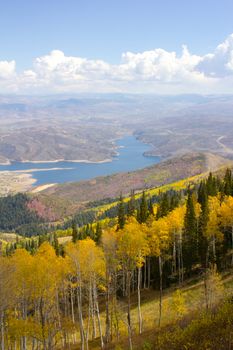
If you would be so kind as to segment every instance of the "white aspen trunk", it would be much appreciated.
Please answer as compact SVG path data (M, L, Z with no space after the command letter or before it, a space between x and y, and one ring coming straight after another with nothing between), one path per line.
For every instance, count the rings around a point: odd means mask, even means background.
M22 307L22 312L23 320L26 320L27 318L27 302L25 300L25 289L23 292L23 297L24 301ZM22 348L23 350L27 350L27 340L26 336L23 336L22 339Z
M84 325L83 327L83 323L82 308L82 295L81 282L79 278L79 287L77 289L77 301L78 305L79 321L80 334L81 346L81 350L84 350L85 346Z
M92 321L92 340L96 338L97 334L96 327L96 320L95 313L94 298L94 289L92 289L91 307Z
M110 323L111 325L110 316L109 308L110 298L110 283L109 274L107 270L106 272L107 289L106 293L105 308L106 312L105 329L105 342L108 343L109 343L110 339Z
M128 300L127 307L127 314L128 328L128 332L129 346L130 350L132 350L132 336L131 319L131 293L130 289L131 279L131 272L129 271L127 271L127 282L126 280L127 286L127 302Z
M57 312L58 322L60 332L62 330L61 319L59 304L59 292L57 287L56 290L56 306Z
M138 270L138 283L137 287L138 301L138 314L139 330L139 334L143 333L142 332L142 322L141 305L141 296L140 292L141 278L141 267L139 267Z
M162 313L162 299L163 285L162 276L163 278L162 269L163 271L162 263L162 259L160 255L159 258L159 268L160 284L160 290L159 307L159 319L158 324L160 328L161 323Z
M63 287L64 302L64 313L67 318L68 314L68 310L67 301L67 297L65 289L65 287Z
M113 309L113 311L115 316L116 321L116 325L115 327L116 331L116 335L118 342L119 340L120 335L119 332L119 321L117 303L117 273L115 269L114 276L114 289L113 306L114 311Z
M74 309L74 291L72 287L71 288L71 309L72 323L75 324L75 320Z
M89 286L89 292L88 309L88 320L86 334L86 349L88 350L89 348L89 332L90 322L91 312L92 300L91 302L92 296L92 284L90 279Z
M98 324L99 328L99 332L101 345L101 349L104 349L104 343L103 339L102 328L101 324L99 308L97 296L97 289L96 282L94 279L94 288L93 288L94 290L95 304L97 316Z

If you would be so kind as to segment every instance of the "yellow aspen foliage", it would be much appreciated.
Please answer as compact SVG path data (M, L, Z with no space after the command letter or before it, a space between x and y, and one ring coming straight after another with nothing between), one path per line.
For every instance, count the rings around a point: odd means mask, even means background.
M209 309L213 307L220 299L224 294L224 287L221 276L217 271L215 264L214 266L213 266L207 270L206 275L205 283L204 284L205 290L206 308Z
M219 197L209 197L208 201L209 207L209 213L207 227L206 234L208 239L210 239L214 237L216 240L221 242L223 239L223 235L221 231L220 230L220 219L219 215L220 211L220 202L218 198Z
M167 218L167 222L169 226L170 231L176 233L181 232L182 229L184 225L184 216L185 214L186 206L180 206L182 207L178 207L168 214Z
M220 219L222 226L233 226L233 197L231 196L226 196L223 201L219 210Z
M179 318L178 319L182 318L187 311L187 308L185 303L185 299L184 295L180 289L178 289L173 293L171 301L171 309L174 313L175 314L175 318Z
M159 257L161 255L164 250L164 253L169 246L169 227L168 223L167 218L162 218L158 220L153 220L150 224L150 226L148 231L149 247L150 245L151 255Z
M88 281L90 277L94 274L100 278L103 278L105 273L105 261L104 254L101 248L97 246L95 242L91 238L86 238L75 243L71 243L67 244L66 251L69 261L70 266L73 272L78 272L82 277L82 282Z
M130 220L126 223L125 227L117 232L117 241L118 245L117 252L120 259L123 265L126 264L128 269L132 270L137 267L141 267L145 260L145 256L149 255L149 250L148 243L146 235L146 226L142 224L139 224L135 218L130 218Z

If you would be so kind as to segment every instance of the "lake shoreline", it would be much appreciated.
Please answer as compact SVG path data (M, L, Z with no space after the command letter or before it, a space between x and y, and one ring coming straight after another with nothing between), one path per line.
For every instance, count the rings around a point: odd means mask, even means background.
M41 164L50 164L62 162L73 163L80 163L93 164L97 164L108 163L113 161L113 159L107 158L101 161L92 161L83 159L77 160L55 159L57 160L45 161L41 160L39 161L25 160L15 161L17 160L13 160L3 163L4 162L0 162L0 165L4 166L8 165L12 165L14 162L25 164L23 163Z
M75 182L83 180L87 180L101 176L111 175L115 173L132 171L150 166L161 161L161 157L146 156L146 152L150 150L150 146L137 139L135 136L130 135L116 141L117 145L115 153L111 159L107 158L99 161L92 161L83 159L71 160L65 160L59 159L51 161L34 161L30 162L25 160L21 162L14 161L9 165L0 165L0 172L12 172L12 174L30 174L35 180L34 188L41 185L70 182Z

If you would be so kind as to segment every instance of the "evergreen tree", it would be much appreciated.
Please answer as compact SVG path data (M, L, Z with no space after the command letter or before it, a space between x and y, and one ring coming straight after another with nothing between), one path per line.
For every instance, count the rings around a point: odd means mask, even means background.
M208 195L212 196L216 196L218 191L217 186L216 178L213 176L211 172L210 172L206 182L207 190Z
M184 252L184 264L186 265L187 269L187 270L191 270L192 266L197 262L198 256L198 249L197 242L198 244L197 235L197 220L196 216L195 211L194 197L190 189L188 192L188 196L186 206L186 211L184 219L184 242L183 246Z
M36 246L35 241L33 238L31 241L31 253L34 253L36 249Z
M59 256L60 252L58 239L56 233L54 233L53 238L53 246L57 256Z
M180 199L180 195L176 192L175 192L173 193L172 194L170 200L169 206L169 210L171 211L177 207L178 207Z
M118 229L123 229L125 224L125 208L123 200L122 193L119 199L118 208Z
M98 222L97 221L95 236L95 240L98 244L100 240L100 239L102 235L102 228L100 223Z
M201 207L201 213L199 218L198 227L198 253L201 263L203 267L206 267L207 261L206 257L208 245L206 234L207 226L209 217L208 198L208 197L205 184L204 186L203 184L202 187L201 191L199 191L199 195Z
M198 189L198 203L200 203L201 207L204 202L205 202L207 194L206 186L204 181L201 181L199 186Z
M232 173L230 169L228 168L226 171L224 179L224 194L228 196L232 194Z
M131 191L130 200L128 202L127 208L127 212L128 216L133 216L135 214L136 206L135 195L133 190Z
M154 216L154 210L153 205L151 197L149 201L148 210L150 215Z
M73 220L72 225L72 242L75 243L76 243L79 237L78 236L78 231L77 226Z
M139 211L139 222L141 223L145 223L149 215L148 207L145 191L143 191L143 192L140 204Z
M161 218L165 216L169 213L170 209L168 195L167 191L166 193L165 193L161 195L161 199L158 205L156 217L157 219Z

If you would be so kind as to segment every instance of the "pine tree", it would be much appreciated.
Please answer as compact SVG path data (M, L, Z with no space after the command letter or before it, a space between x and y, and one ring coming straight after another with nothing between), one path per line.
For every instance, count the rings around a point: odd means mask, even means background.
M198 189L198 201L201 205L202 207L203 203L204 205L207 197L207 190L206 185L204 181L201 181Z
M123 200L122 193L119 199L118 208L118 229L123 229L125 224L125 208Z
M201 212L198 224L198 254L203 267L207 267L207 261L206 256L207 252L208 244L206 237L206 233L208 221L209 214L208 201L208 197L205 184L202 184L202 186L201 190L199 189L198 197L201 205Z
M224 181L224 191L225 195L229 196L230 195L232 194L232 174L230 169L227 169L225 174Z
M196 219L194 200L192 192L189 189L188 194L188 196L186 206L186 211L184 219L184 246L183 244L184 252L184 262L188 270L191 270L193 264L197 262L198 255L197 236L197 217Z
M95 236L95 240L98 244L100 240L100 239L102 235L102 228L100 223L98 222L97 221Z
M135 213L136 208L135 195L133 190L131 191L130 200L128 202L127 208L127 212L128 216L133 216Z
M211 172L210 172L206 182L207 190L208 195L212 196L216 196L218 191L217 190L217 184L216 179L212 174Z
M156 216L157 219L161 218L165 216L169 213L170 209L168 195L169 194L165 193L163 195L162 193L161 199L159 203L157 211Z
M149 215L147 201L145 191L143 191L143 192L140 204L139 213L139 221L140 223L144 223L146 222Z
M180 195L176 192L174 192L171 196L170 200L169 209L171 211L177 207L178 207L180 199Z
M153 205L151 197L149 201L148 210L150 215L154 216L154 210Z
M73 220L72 227L72 242L75 243L77 242L78 238L78 233L77 226Z
M57 256L59 256L60 252L58 239L56 233L54 233L53 238L53 246Z

